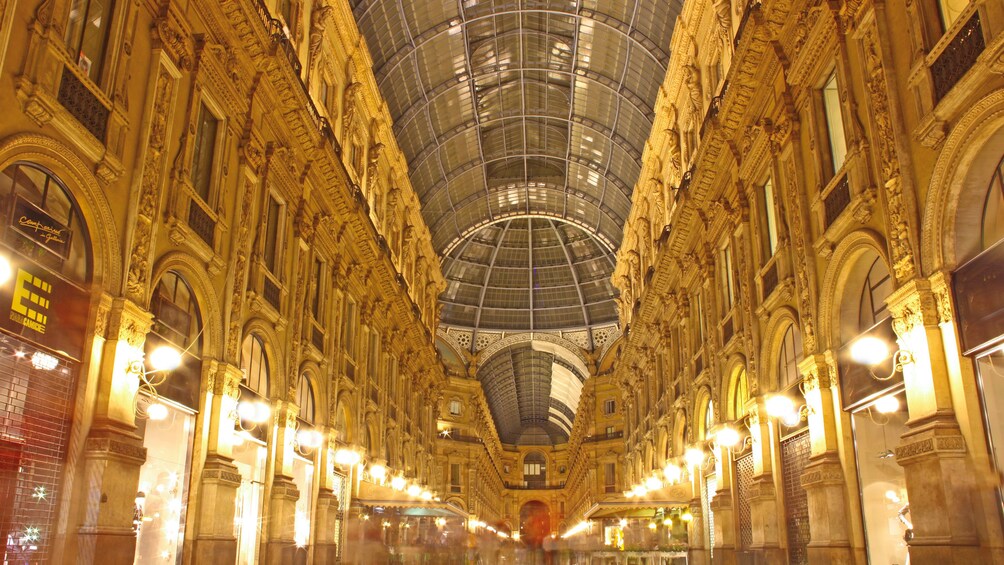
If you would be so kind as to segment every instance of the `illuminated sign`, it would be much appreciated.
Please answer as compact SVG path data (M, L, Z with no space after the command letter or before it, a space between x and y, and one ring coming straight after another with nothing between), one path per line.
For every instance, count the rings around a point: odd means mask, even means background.
M61 257L67 258L70 247L71 233L70 229L30 202L18 197L15 202L11 220L12 227L21 234Z
M9 251L8 247L0 245L0 252L11 259L14 276L0 287L0 302L7 311L6 315L0 315L0 328L4 331L75 359L80 359L84 332L87 320L90 300L88 293L54 273Z

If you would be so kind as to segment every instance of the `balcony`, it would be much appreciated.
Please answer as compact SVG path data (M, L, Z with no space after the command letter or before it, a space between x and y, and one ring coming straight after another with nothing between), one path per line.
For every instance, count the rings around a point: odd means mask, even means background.
M604 441L617 439L621 439L625 436L623 430L618 430L612 432L589 436L584 439L584 443L591 443Z
M565 488L565 482L551 482L534 480L532 481L522 481L517 483L505 482L505 488L512 490L557 490Z
M937 57L930 66L934 89L935 101L940 101L961 79L975 63L979 55L985 50L985 43L979 12L974 12Z

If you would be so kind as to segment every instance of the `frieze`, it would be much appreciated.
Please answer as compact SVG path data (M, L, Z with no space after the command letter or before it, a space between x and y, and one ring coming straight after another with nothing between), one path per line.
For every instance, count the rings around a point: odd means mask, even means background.
M146 460L147 452L146 448L141 445L119 441L106 437L88 437L85 443L85 452L92 458L103 454L108 455L116 455L129 459L133 459L136 463L141 464Z

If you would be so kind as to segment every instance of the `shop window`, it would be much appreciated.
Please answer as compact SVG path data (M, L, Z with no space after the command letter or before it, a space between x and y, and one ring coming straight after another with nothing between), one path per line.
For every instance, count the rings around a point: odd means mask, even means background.
M297 390L297 403L299 407L299 418L307 424L314 424L315 420L315 397L313 388L306 373L300 375Z
M272 275L278 277L282 256L284 217L284 205L270 193L266 205L266 225L264 241L263 258L266 267Z
M873 261L868 270L861 290L861 294L858 319L858 331L863 331L872 327L889 316L888 310L885 301L893 290L891 276L883 260L879 257Z
M215 157L220 121L206 105L205 103L201 103L196 125L196 133L193 158L191 170L191 179L194 191L204 203L209 204L215 164Z
M790 323L782 339L781 346L778 357L778 364L777 371L779 382L779 389L784 389L793 384L801 381L801 376L798 369L798 365L803 357L803 349L800 331L796 325Z
M72 0L66 32L66 46L79 67L92 81L97 82L101 80L109 35L114 2L110 0Z
M746 406L749 399L749 387L747 370L743 367L738 369L734 379L734 383L730 395L729 418L733 420L737 420L744 417L747 413Z
M1004 238L1004 157L995 169L990 182L984 204L981 226L981 239L982 249L988 249L996 243Z
M834 72L828 79L823 88L822 94L832 168L831 173L834 174L841 169L845 161L847 149L836 73Z
M192 409L198 409L198 398L201 380L201 343L202 325L200 313L193 292L185 280L176 272L168 271L161 278L154 290L150 305L150 309L154 318L151 330L146 339L145 349L148 354L157 347L166 343L183 352L183 361L157 389L159 394Z
M450 401L449 406L449 413L454 416L457 416L461 414L461 402L455 399Z
M760 193L762 211L763 209L761 235L764 264L777 252L778 240L776 209L772 180L768 179L764 184Z
M241 367L244 372L243 384L254 394L263 398L268 398L269 382L269 372L266 354L261 340L255 334L246 336L242 345L241 360Z
M42 168L28 163L15 163L0 172L0 212L3 218L25 217L32 221L47 225L44 238L39 231L22 226L20 222L5 221L2 230L4 242L21 256L65 277L76 283L85 284L90 278L89 237L78 209L68 191L58 179Z

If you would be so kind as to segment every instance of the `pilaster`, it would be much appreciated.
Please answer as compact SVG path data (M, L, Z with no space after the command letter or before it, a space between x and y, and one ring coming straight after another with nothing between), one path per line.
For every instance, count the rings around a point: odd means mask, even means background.
M276 411L277 432L274 438L276 449L275 471L266 508L267 515L266 536L266 551L262 561L263 565L285 565L293 563L295 551L294 533L295 515L295 505L301 495L292 479L293 444L298 407L290 402L279 402Z
M705 521L706 517L703 514L701 498L695 498L690 501L689 510L692 518L688 525L688 538L690 547L688 553L688 563L695 565L710 565L711 561L705 538Z
M909 352L909 359L902 367L910 418L895 457L905 472L914 537L910 544L911 561L915 563L969 563L982 562L974 514L974 471L967 453L967 446L953 409L948 371L935 297L928 281L915 279L901 286L887 299L900 349Z
M752 542L749 548L752 552L756 563L786 563L786 557L780 546L780 534L778 521L779 507L773 474L772 447L775 441L773 424L767 416L766 396L759 396L750 412L750 423L754 469L752 484L742 486L747 490L751 508L751 516Z

